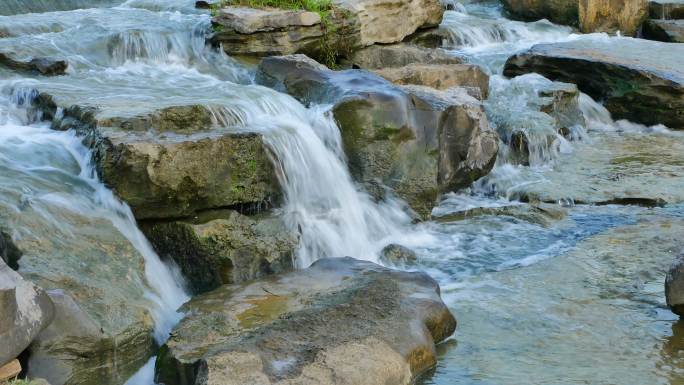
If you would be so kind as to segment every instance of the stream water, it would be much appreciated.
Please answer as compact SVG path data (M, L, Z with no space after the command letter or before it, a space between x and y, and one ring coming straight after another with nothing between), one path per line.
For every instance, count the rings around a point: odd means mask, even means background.
M289 96L252 84L252 70L203 44L210 15L194 9L194 0L6 1L0 6L0 34L0 49L24 56L58 56L69 60L68 75L50 78L26 76L0 69L0 218L16 230L15 237L46 237L34 229L57 229L49 235L71 248L92 236L93 228L64 225L75 215L109 224L99 231L119 233L146 261L142 278L147 308L154 317L157 342L163 342L180 315L175 311L188 297L174 268L162 263L137 228L130 209L96 179L88 150L73 132L55 132L25 109L34 88L57 95L63 103L98 106L101 116L132 116L164 107L188 103L212 106L217 130L261 132L274 154L285 199L280 215L302 235L296 261L301 268L321 257L351 256L377 261L379 251L389 243L400 243L419 252L417 269L427 271L440 282L443 297L460 322L455 336L439 346L438 368L420 380L425 384L684 384L683 327L664 305L662 284L684 228L684 137L663 127L646 127L623 121L615 122L601 105L582 94L581 104L586 123L572 128L570 139L560 136L536 109L538 91L553 84L535 74L508 80L500 75L507 56L538 43L580 39L616 39L605 35L576 36L570 29L546 22L524 23L505 19L497 2L467 2L446 13L442 26L450 32L449 50L491 73L491 96L485 104L489 118L504 136L508 126L524 126L530 140L530 166L512 164L504 149L492 174L474 184L468 191L448 194L432 214L443 219L412 225L399 200L377 204L353 182L346 167L339 131L324 105L306 108ZM594 205L617 194L665 199L666 207ZM150 385L155 361L150 360L128 383ZM521 202L531 195L549 203L539 206Z

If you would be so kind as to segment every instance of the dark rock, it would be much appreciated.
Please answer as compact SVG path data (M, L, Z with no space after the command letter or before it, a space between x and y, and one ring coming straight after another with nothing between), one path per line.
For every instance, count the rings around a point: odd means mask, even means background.
M288 231L280 219L266 214L248 217L233 211L224 210L215 212L206 212L192 222L184 221L141 223L141 228L162 258L172 258L180 268L195 294L215 289L223 284L237 283L263 277L270 274L292 270L297 242L296 236Z
M22 60L16 59L5 53L0 53L0 64L11 69L18 71L33 73L50 76L59 75L64 75L69 63L64 60L49 58L33 58L26 60Z
M7 265L14 270L17 270L19 267L18 262L21 256L21 252L16 246L13 242L9 234L5 232L0 229L0 258Z
M680 253L675 259L668 271L665 282L665 292L666 302L669 308L675 313L681 316L684 315L684 253Z
M684 43L684 20L648 20L643 26L643 37L647 39L675 43Z
M618 119L625 119L648 125L663 124L674 129L684 129L684 69L679 58L684 57L684 45L662 43L638 39L621 38L608 40L584 39L571 42L536 45L529 50L510 58L506 64L504 72L506 76L515 76L525 73L536 72L550 79L574 83L584 92L598 100L605 100L605 107Z
M457 323L440 298L438 284L424 273L395 271L370 263L347 258L318 260L309 268L241 286L225 286L189 301L183 308L187 315L179 324L161 350L156 364L156 381L169 385L212 384L216 385L317 384L378 385L382 384L409 385L420 374L436 364L434 344L443 340L453 333Z
M649 4L649 17L652 19L684 19L684 1L680 0L652 0Z
M503 3L505 9L508 13L512 17L528 21L534 21L542 19L547 19L555 23L567 25L579 25L579 15L578 0L504 0Z
M417 262L418 255L412 250L404 246L396 244L391 244L382 249L380 255L381 260L385 263L389 263L395 265L405 265Z

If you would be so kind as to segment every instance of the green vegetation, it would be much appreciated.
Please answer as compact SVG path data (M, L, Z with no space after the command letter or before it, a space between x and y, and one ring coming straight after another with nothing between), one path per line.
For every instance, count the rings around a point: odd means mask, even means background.
M323 35L321 39L321 59L328 67L333 68L336 66L336 61L338 54L337 50L331 38L337 30L332 20L332 0L222 0L211 5L211 10L212 16L215 16L220 8L228 6L243 6L253 8L273 8L295 10L304 10L318 13L321 19L321 23L323 31ZM214 30L221 33L222 29L218 26Z

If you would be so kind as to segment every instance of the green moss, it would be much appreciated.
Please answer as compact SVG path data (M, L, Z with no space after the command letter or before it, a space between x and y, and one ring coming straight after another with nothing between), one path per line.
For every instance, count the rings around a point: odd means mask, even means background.
M332 0L222 0L214 4L210 8L212 16L216 16L220 8L228 6L244 6L252 8L272 8L296 10L304 10L318 13L321 19L321 24L323 31L323 35L320 41L321 59L329 68L335 68L338 55L338 51L333 41L332 37L336 32L337 29L332 20ZM220 25L214 26L214 31L221 32L223 28Z

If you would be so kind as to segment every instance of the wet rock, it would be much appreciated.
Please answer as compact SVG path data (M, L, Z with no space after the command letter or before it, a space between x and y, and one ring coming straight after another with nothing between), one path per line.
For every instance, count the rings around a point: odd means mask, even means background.
M444 47L448 47L452 45L452 33L446 28L439 27L435 28L431 28L420 30L407 37L404 41L424 48L433 49Z
M648 0L579 0L579 12L580 28L584 33L599 32L615 32L619 31L626 36L635 36L642 24L648 16L649 10Z
M365 69L382 69L399 67L403 67L412 64L460 64L462 60L439 49L429 49L402 43L403 44L381 45L373 45L355 52L348 60L351 65Z
M579 17L578 0L504 0L503 2L505 9L510 16L521 19L530 21L534 21L542 19L547 19L555 23L569 25L578 25Z
M2 344L0 351L0 367L11 361L27 348L40 332L52 322L54 315L54 307L51 300L43 290L23 278L0 259L0 340Z
M332 2L325 24L317 13L304 11L272 9L255 9L240 7L227 7L220 9L213 19L216 32L212 38L213 44L220 44L226 52L232 55L256 55L260 56L305 53L313 57L323 58L332 51L338 54L347 55L358 49L378 43L397 43L420 28L435 26L441 22L443 10L438 0L337 0Z
M684 20L648 20L643 26L643 37L647 39L675 43L684 43Z
M681 316L684 315L684 253L680 253L675 259L668 271L665 282L665 290L666 302L669 308L675 313Z
M8 232L3 231L0 227L0 259L7 265L12 269L17 270L19 266L18 265L19 258L21 257L21 252L16 246L12 240Z
M442 92L425 87L411 86L397 87L378 76L362 70L332 71L301 55L263 59L258 70L257 81L288 93L304 103L325 103L334 105L332 112L339 125L351 173L359 181L371 187L380 183L391 188L422 216L428 216L438 195L443 192L464 187L490 170L496 157L498 137L490 128L480 103L460 88Z
M292 270L297 240L295 235L289 232L280 218L265 214L248 217L231 210L223 210L214 212L208 212L191 221L182 221L147 223L141 223L141 228L162 258L172 258L178 265L191 286L193 292L200 293L215 289L223 284L237 283L263 277L270 274Z
M17 59L6 53L0 53L0 65L4 66L17 71L40 74L49 76L65 74L68 64L65 60L50 58L32 58L24 60Z
M215 129L211 112L206 106L188 105L169 107L134 116L102 116L95 110L76 106L66 109L62 117L53 122L54 128L61 129L75 128L85 135L87 144L94 149L94 158L99 176L118 196L129 204L138 219L179 217L190 215L200 210L227 207L242 207L249 208L267 205L280 194L278 184L268 153L259 134L227 132Z
M434 221L443 223L464 220L470 218L482 216L507 216L549 228L560 220L564 219L567 215L567 211L555 204L539 203L533 204L518 204L496 207L478 207L461 211L444 214L431 217Z
M174 330L171 337L161 350L156 364L156 381L171 385L208 384L220 385L237 384L355 384L359 385L390 384L410 384L420 374L434 365L436 361L434 344L443 340L453 333L457 322L441 300L437 283L424 273L409 273L392 270L367 262L346 258L319 260L307 269L240 286L225 286L189 301L183 308L187 315Z
M585 118L580 109L579 104L579 99L580 93L576 85L568 83L554 82L548 87L539 91L539 95L542 99L542 103L540 111L552 116L555 120L555 125L558 132L564 136L568 136L571 127L577 125L585 126Z
M580 90L599 100L605 100L605 107L618 119L624 119L648 125L663 124L674 129L684 129L684 70L679 59L684 56L684 45L662 43L638 39L621 38L608 41L600 39L583 39L572 42L536 45L529 50L514 56L507 61L504 72L505 76L514 76L535 71L553 80L575 83Z
M651 19L684 19L684 1L678 0L652 0L649 4L649 15Z
M397 244L391 244L382 249L380 256L381 260L385 263L389 263L395 265L404 265L416 262L418 257L416 253L412 250L404 246Z
M465 64L410 64L403 67L379 69L373 72L394 83L405 85L411 84L416 85L421 85L434 88L441 90L454 87L464 87L475 91L470 95L481 96L477 99L485 99L488 97L489 85L489 76L481 70L478 66Z

